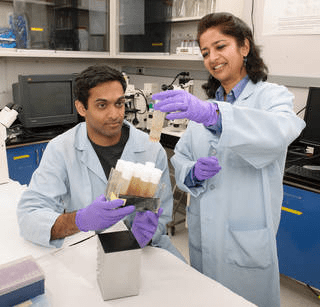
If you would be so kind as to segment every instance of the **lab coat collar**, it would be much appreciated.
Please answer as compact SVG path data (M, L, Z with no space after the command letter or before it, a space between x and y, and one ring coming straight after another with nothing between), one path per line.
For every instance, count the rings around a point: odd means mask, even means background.
M237 100L239 101L248 99L253 93L257 86L257 84L259 84L263 81L260 81L256 84L254 84L250 79L240 95L239 96Z
M146 143L142 141L140 136L138 135L143 132L141 131L136 128L130 123L126 121L124 121L124 124L130 127L129 136L129 138L125 147L124 152L127 148L128 149L131 151L136 153L146 151ZM140 139L141 141L136 141Z
M85 121L84 123L80 123L77 127L75 139L75 149L79 151L80 159L81 162L85 165L94 173L98 176L107 184L107 180L105 174L98 157L94 149L91 144L89 139L87 135L87 129Z

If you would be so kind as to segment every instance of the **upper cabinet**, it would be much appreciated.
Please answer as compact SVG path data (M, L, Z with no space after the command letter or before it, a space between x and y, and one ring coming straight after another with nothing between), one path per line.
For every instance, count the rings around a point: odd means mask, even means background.
M224 10L224 0L82 0L0 0L0 56L80 57L95 58L99 57L145 59L183 59L200 60L199 52L195 41L196 37L197 24L201 17L211 12ZM228 0L233 4L227 10L236 7L241 10L244 0Z
M110 12L109 7L109 0L14 0L12 1L0 1L0 15L1 19L0 28L0 47L9 49L24 50L37 50L90 51L109 52L109 16Z
M171 1L155 0L135 0L137 1L119 0L118 34L119 52L148 52L170 53L170 35L171 27L169 21L172 15L172 5Z
M9 18L9 27L11 27L16 37L16 48L21 49L44 49L74 51L108 51L109 47L109 4L108 0L92 0L88 1L70 0L44 0L40 1L30 0L13 0L13 14Z
M177 49L177 47L191 47L195 46L196 27L197 23L202 16L215 10L215 0L138 0L134 1L124 0L120 0L119 5L116 9L118 14L116 25L117 33L116 44L116 53L148 53L181 54L181 50L186 54L192 55L192 48Z

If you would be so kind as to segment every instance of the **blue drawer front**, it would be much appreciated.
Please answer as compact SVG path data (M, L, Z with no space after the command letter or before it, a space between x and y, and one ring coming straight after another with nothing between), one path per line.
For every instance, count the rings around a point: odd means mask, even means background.
M12 148L7 149L7 156L9 172L9 176L12 180L16 180L23 184L29 184L30 180L35 169L38 167L47 143L42 143L38 144L30 145L20 147Z
M279 260L279 265L280 273L289 276L320 289L320 200L320 194L311 192L301 189L284 185L284 198L280 225L277 237L277 241Z

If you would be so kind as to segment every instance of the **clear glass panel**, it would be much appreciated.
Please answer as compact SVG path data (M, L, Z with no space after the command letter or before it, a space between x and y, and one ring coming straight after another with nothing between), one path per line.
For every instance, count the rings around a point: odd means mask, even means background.
M96 51L109 51L109 0L14 0L13 26L16 37L17 48L40 49L67 50Z
M172 16L175 17L201 17L205 15L206 14L214 12L216 0L173 0Z
M171 17L172 1L158 0L137 0L133 1L127 0L120 0L119 3L119 36L119 48L120 52L151 52L170 53L170 39L171 25L169 21Z

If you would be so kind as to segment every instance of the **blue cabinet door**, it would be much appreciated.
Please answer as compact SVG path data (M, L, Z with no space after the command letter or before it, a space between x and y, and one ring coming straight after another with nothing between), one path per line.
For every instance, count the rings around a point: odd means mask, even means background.
M38 167L47 143L39 143L37 144L25 145L20 147L10 148L7 149L7 155L9 174L10 179L18 181L22 184L29 184L32 175L36 168Z
M282 211L281 220L277 236L277 242L279 261L279 265L280 273L288 276L320 289L320 200L320 194L290 186L284 185L284 197Z

